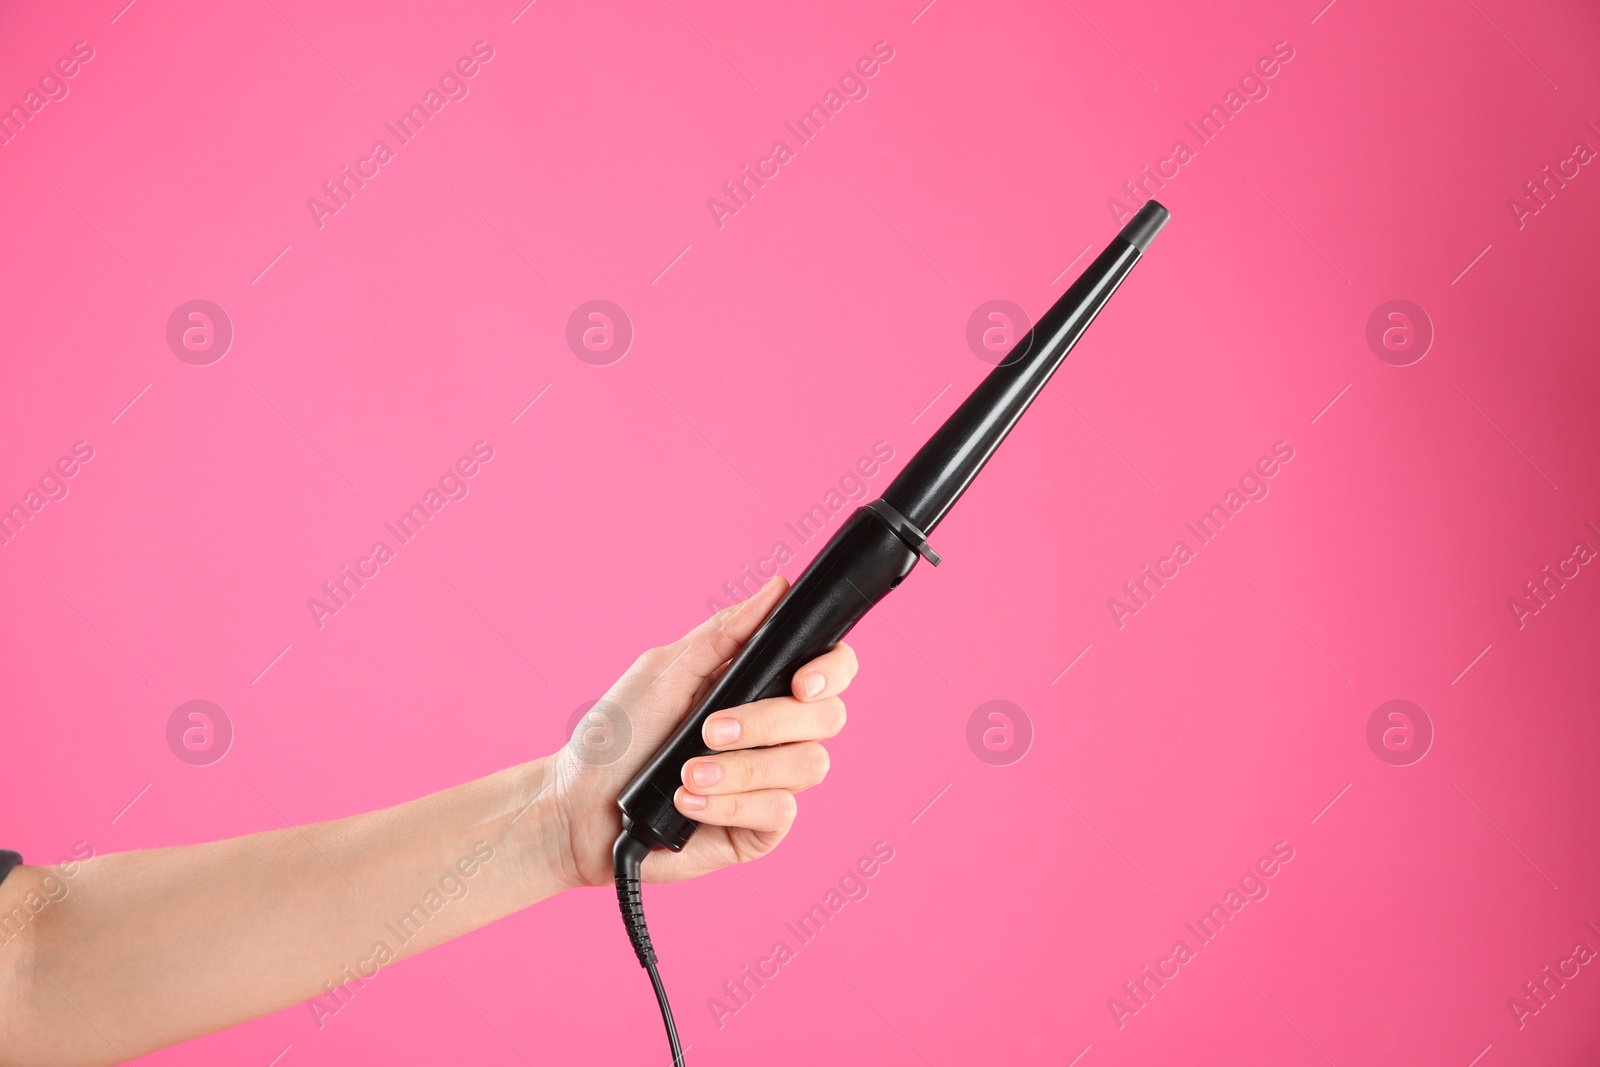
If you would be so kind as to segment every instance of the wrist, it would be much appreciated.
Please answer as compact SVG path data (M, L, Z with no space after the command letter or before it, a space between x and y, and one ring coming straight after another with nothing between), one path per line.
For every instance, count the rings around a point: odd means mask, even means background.
M514 850L525 891L524 907L559 892L585 885L573 856L570 821L558 794L555 762L552 757L542 757L504 772L510 779L510 799L506 839Z

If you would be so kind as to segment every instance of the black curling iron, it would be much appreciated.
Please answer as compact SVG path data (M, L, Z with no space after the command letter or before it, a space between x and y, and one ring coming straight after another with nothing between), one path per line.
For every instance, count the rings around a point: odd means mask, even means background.
M877 602L900 584L921 557L937 567L941 559L928 543L928 537L977 475L1171 216L1160 203L1147 202L1081 275L906 464L880 498L856 510L825 545L683 723L620 794L623 829L613 848L615 882L630 941L656 992L676 1067L683 1067L682 1052L643 914L640 887L641 862L652 849L681 850L701 824L680 813L672 802L687 760L712 754L701 738L704 722L715 711L789 693L793 671L834 647Z

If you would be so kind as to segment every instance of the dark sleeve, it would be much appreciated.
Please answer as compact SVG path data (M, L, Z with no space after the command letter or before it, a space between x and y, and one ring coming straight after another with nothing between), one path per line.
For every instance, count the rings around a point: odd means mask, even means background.
M0 883L4 882L12 869L22 863L22 857L14 851L0 850Z

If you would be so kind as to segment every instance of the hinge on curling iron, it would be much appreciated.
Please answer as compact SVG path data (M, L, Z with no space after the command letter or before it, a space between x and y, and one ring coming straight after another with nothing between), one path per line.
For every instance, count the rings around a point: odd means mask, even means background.
M942 558L929 544L924 533L884 500L880 498L865 506L877 514L900 539L934 566L938 566Z

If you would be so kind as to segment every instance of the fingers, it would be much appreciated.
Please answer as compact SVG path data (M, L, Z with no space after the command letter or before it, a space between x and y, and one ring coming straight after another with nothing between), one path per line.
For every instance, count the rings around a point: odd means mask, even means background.
M681 771L683 784L690 793L703 797L776 789L799 792L817 785L826 777L830 764L826 750L819 742L810 741L773 747L738 751L689 760Z
M837 735L846 721L845 705L838 695L849 687L859 667L853 648L843 643L797 670L791 681L792 697L776 697L721 711L710 717L703 728L703 739L716 754L686 762L674 801L678 811L700 822L773 837L774 842L789 830L797 813L796 793L820 784L829 770L829 756L819 740ZM693 688L723 667L764 620L789 587L783 578L775 578L747 601L718 613L674 644L654 652L658 662L647 667L657 683Z
M792 793L781 789L772 789L721 796L700 797L680 788L675 797L679 810L697 821L712 825L743 828L768 833L786 833L797 815L797 801ZM694 807L697 801L703 806Z
M858 671L858 663L855 653L849 645L841 643L833 649L802 667L796 672L792 680L792 693L799 700L816 700L828 696L834 696L846 689Z
M795 698L773 698L717 712L708 718L702 729L702 736L708 747L719 750L756 747L832 737L843 728L846 708L837 695L848 687L858 669L856 655L849 645L842 644L798 670L792 682Z
M758 627L788 588L787 580L779 576L771 580L747 600L718 612L676 642L653 651L646 656L659 660L653 684L668 682L691 690L729 660Z
M702 728L702 737L708 747L720 751L752 748L831 738L839 733L847 720L844 701L836 696L828 696L812 702L803 702L787 697L776 697L718 712L709 717Z

